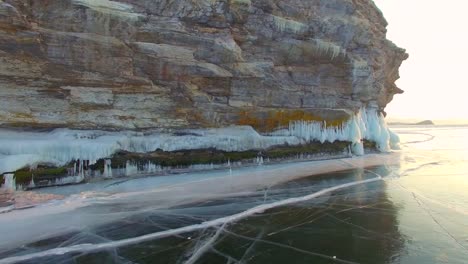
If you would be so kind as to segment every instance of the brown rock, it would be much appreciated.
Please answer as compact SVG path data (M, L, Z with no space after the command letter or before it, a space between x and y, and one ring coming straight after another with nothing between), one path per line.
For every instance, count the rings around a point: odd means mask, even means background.
M334 120L370 104L383 109L392 99L394 94L403 92L393 84L398 78L398 69L407 54L385 38L387 22L371 0L286 0L282 1L264 0L170 0L157 1L143 0L133 1L83 0L39 1L4 0L0 5L0 126L63 127L94 129L134 129L159 128L214 127L239 123L244 112L254 113L255 118L263 119L273 112L297 110L326 119Z

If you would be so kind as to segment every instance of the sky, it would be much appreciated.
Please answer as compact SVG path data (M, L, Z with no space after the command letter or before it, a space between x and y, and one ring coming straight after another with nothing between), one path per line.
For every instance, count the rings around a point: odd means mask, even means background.
M442 119L468 120L468 0L373 0L381 10L389 23L387 37L400 47L405 48L411 57L404 62L400 70L400 78L397 82L397 86L406 92L401 95L396 95L394 99L386 108L389 118L408 118L437 120Z

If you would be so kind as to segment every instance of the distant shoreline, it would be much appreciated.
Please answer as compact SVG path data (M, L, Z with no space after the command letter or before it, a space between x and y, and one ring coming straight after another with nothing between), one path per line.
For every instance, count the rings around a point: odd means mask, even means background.
M414 126L421 125L432 126L437 125L431 120L423 120L425 121L417 122L388 122L388 125L407 125Z
M388 123L389 128L402 127L432 127L436 128L441 127L467 127L468 125L468 123L462 124L464 123L456 124L452 124L448 123L431 125L419 125L402 123L395 122L397 123Z

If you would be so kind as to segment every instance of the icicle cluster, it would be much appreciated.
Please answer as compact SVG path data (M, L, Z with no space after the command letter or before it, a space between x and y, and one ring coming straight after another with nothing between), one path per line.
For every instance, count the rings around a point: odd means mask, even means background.
M333 142L337 140L352 142L352 151L357 155L363 155L364 153L363 140L368 140L376 143L378 149L383 152L387 152L393 149L398 149L399 137L389 130L385 122L383 115L375 109L360 109L362 110L349 120L340 126L336 127L335 126L327 127L326 123L320 122L297 121L290 124L289 129L290 135L301 138L309 142L316 140L322 142Z
M273 19L275 26L279 31L284 32L286 31L297 34L303 32L307 30L307 26L304 24L297 21L277 16L273 16Z
M108 159L115 153L122 150L130 152L145 153L161 149L165 151L172 151L188 149L205 149L212 148L225 151L244 151L254 149L263 149L284 144L297 145L316 140L321 142L348 141L353 143L353 153L363 155L362 139L366 139L377 143L379 150L384 151L397 147L398 137L389 131L385 123L383 116L373 109L361 110L361 111L348 121L338 127L328 127L321 122L310 122L300 121L291 123L288 129L281 130L269 135L260 135L253 128L245 126L237 126L215 129L186 130L183 135L177 135L166 133L160 133L146 134L135 132L78 131L66 129L59 129L46 133L23 132L0 130L0 173L13 172L27 166L34 166L38 164L49 164L57 166L62 166L74 161L79 161L78 166L70 176L78 176L83 177L83 166L87 167L100 159ZM112 177L110 160L105 162L104 171L104 177ZM124 173L128 175L139 169L136 165L128 164ZM158 170L157 165L148 164L148 170Z
M346 51L344 50L339 46L333 43L323 40L317 39L316 38L315 43L320 54L324 54L328 55L333 59L334 59L340 56L344 56L346 55Z

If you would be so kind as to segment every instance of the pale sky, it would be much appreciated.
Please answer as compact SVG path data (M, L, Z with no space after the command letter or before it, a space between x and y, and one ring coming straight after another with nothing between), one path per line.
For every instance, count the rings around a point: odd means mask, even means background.
M405 61L400 69L400 79L396 84L406 92L401 95L396 95L394 99L386 109L390 118L446 119L468 119L468 0L373 0L382 11L389 24L387 37L399 46L406 49L410 55L409 59Z

